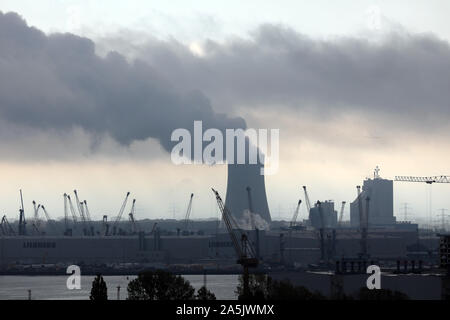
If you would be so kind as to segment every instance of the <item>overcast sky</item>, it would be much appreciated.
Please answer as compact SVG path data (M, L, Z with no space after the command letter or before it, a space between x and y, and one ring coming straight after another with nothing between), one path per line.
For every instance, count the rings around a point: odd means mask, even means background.
M278 1L268 5L257 1L170 1L166 4L144 1L0 1L0 31L0 170L1 178L0 210L13 219L18 213L18 189L23 188L29 213L33 199L44 204L54 216L62 216L62 194L77 188L90 205L92 214L98 218L105 214L115 215L127 190L137 199L137 218L173 217L182 218L191 192L195 194L192 218L204 218L218 215L209 187L217 187L224 195L227 169L222 166L174 166L170 161L170 132L175 128L192 126L193 120L203 120L206 126L222 129L239 127L280 128L280 169L277 175L266 177L269 205L273 218L290 219L303 185L307 185L314 200L352 201L356 193L355 187L379 164L382 176L449 174L450 28L448 1ZM408 219L427 215L430 186L396 184L394 212L403 221L403 203L408 202L411 209ZM432 214L436 217L439 208L450 208L446 185L434 185L432 189Z

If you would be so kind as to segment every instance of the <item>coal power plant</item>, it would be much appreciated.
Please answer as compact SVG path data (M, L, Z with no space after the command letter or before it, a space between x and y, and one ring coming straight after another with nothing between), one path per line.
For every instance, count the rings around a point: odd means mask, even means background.
M34 215L25 214L22 203L17 220L11 221L4 215L0 227L0 269L3 274L40 274L64 272L64 266L71 264L83 265L85 269L94 272L127 274L150 268L159 268L185 273L242 273L241 268L272 273L275 278L285 273L291 275L294 279L305 276L304 272L326 271L335 274L365 274L367 265L378 264L386 271L395 274L430 272L439 269L443 251L439 249L443 235L438 233L427 233L414 223L396 220L393 214L393 180L381 178L377 169L372 178L367 178L361 187L355 188L356 197L350 204L350 221L343 221L345 201L336 206L332 200L311 200L306 186L298 186L305 196L299 200L291 221L279 221L271 219L266 194L264 176L260 174L261 165L228 165L228 182L225 202L218 191L212 190L222 216L221 220L192 220L190 214L195 195L190 195L185 219L136 220L134 215L136 199L131 200L128 192L116 217L109 219L105 215L102 221L92 221L87 201L79 199L77 191L64 195L65 220L57 221L52 219L45 207L34 202ZM301 207L307 208L308 218L301 221L297 220ZM411 177L395 177L396 181L410 181Z

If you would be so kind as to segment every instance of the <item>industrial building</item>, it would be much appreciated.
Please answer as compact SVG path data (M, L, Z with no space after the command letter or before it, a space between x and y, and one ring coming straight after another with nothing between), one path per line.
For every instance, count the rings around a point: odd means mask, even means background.
M166 264L179 263L192 263L222 261L233 265L236 260L236 255L229 233L223 232L213 235L163 236L156 232L151 236L142 234L133 236L111 236L107 237L97 236L92 237L82 236L24 236L0 237L0 267L5 268L17 264L76 263L92 264L138 262L142 263L157 262ZM317 234L314 230L303 230L291 232L259 231L247 232L261 262L295 264L306 266L311 263L317 263L320 258L320 244ZM368 236L368 247L372 255L379 258L395 260L401 257L407 257L408 247L418 242L417 233L411 231L385 230L372 230ZM336 257L356 257L360 249L360 234L354 230L337 230L335 246ZM333 244L325 243L328 247Z
M392 208L393 190L392 180L381 179L376 172L373 179L367 179L359 196L352 204L350 225L341 226L344 201L338 218L333 201L317 202L312 208L305 188L305 202L309 211L309 223L298 225L296 219L301 201L299 201L292 222L271 229L267 222L271 222L265 190L264 177L260 172L261 165L229 165L226 205L222 203L220 196L215 194L223 216L233 215L236 220L241 220L247 212L267 223L267 229L256 224L248 226L216 227L219 222L195 222L196 230L187 230L193 194L191 194L185 220L178 225L172 222L163 227L164 221L148 222L143 229L143 221L134 221L134 200L131 209L127 228L120 220L129 196L128 192L118 215L111 223L105 218L97 222L91 221L86 201L80 201L75 191L76 207L72 203L70 197L65 195L65 219L59 228L49 218L46 225L61 230L54 235L39 233L38 228L24 234L24 211L20 210L19 226L13 228L6 220L2 221L0 241L0 268L5 269L22 264L72 263L96 264L115 263L160 263L167 265L179 263L190 264L203 263L214 264L219 268L236 263L236 257L240 250L241 240L246 239L254 250L253 254L261 263L306 267L310 264L322 263L328 264L337 259L359 257L383 259L390 262L411 257L432 261L432 253L438 249L438 237L420 238L417 225L406 223L396 223ZM368 213L369 228L360 228L360 212L362 199L366 199L363 213ZM75 222L77 214L82 220ZM74 218L70 221L69 210ZM35 215L39 209L37 205Z
M393 212L393 181L391 180L381 178L376 170L373 179L366 179L363 185L361 194L350 204L350 225L353 227L360 227L360 211L366 209L367 201L369 210L368 215L368 221L369 227L378 226L388 226L396 224L396 219Z
M309 216L309 221L311 226L317 229L324 228L336 228L338 219L337 218L337 212L334 208L334 201L325 201L323 202L319 202L315 203L314 207L310 209ZM322 218L323 220L323 226L322 223Z

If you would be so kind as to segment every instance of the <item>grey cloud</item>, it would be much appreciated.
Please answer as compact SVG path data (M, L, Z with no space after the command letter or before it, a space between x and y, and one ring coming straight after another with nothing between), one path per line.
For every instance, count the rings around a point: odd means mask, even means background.
M326 116L347 112L362 112L364 117L377 114L386 119L392 116L403 121L421 123L426 120L441 121L450 117L450 47L448 42L441 40L430 34L410 34L403 30L387 34L372 41L360 38L337 38L329 40L312 39L286 27L271 25L263 25L249 35L248 39L234 38L222 43L211 41L204 41L205 56L198 57L191 53L187 47L173 40L167 41L149 40L147 44L134 51L134 55L147 61L180 88L198 88L210 97L215 105L225 106L268 107L288 107L296 110L311 111Z
M113 51L103 58L95 54L95 43L88 39L69 34L58 34L46 35L37 29L28 27L21 17L13 13L4 14L0 12L0 120L10 126L17 126L32 131L36 129L62 133L79 128L95 136L108 135L123 145L128 145L134 141L145 140L150 137L158 139L165 149L169 150L171 146L170 135L174 128L192 128L194 120L203 120L205 128L210 127L222 129L228 128L245 127L245 121L241 118L232 118L214 111L208 99L198 90L179 90L172 86L157 70L141 60L136 60L131 63L127 62L123 56Z
M245 120L229 116L247 108L254 110L277 107L280 112L305 118L311 112L326 121L344 113L355 113L365 118L373 118L378 132L392 131L394 126L420 128L429 132L447 124L450 117L450 48L448 43L429 34L409 34L404 31L398 31L375 41L369 41L359 38L337 38L330 40L312 39L289 28L275 25L263 25L244 38L235 37L223 42L208 41L203 42L204 56L193 55L188 46L174 39L164 41L149 37L143 45L142 34L134 40L132 31L95 41L69 34L45 34L34 28L30 28L16 13L0 14L0 121L8 125L24 128L24 134L33 133L25 128L63 133L80 128L94 137L110 136L122 145L151 137L159 140L167 151L170 147L169 137L173 128L191 128L194 120L203 120L206 127L226 128L245 127ZM100 49L114 47L116 51L100 56L95 53Z

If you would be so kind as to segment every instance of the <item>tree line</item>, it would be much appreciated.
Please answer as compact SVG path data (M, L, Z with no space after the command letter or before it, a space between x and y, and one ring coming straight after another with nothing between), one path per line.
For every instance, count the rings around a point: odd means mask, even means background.
M335 293L328 297L317 291L312 291L305 287L293 285L289 280L274 280L266 274L251 274L249 281L249 292L247 296L244 295L242 275L239 278L239 282L235 292L239 300L253 300L258 301L271 300L275 301L292 300L325 300L329 299L334 300L409 300L408 296L401 292L387 289L371 290L363 288L353 294L349 295L339 292ZM137 278L130 281L127 287L128 300L216 300L216 296L204 286L197 290L185 279L181 276L160 270L154 271L146 271L139 274ZM98 301L104 301L108 299L106 283L101 275L97 275L93 281L91 290L90 299Z

